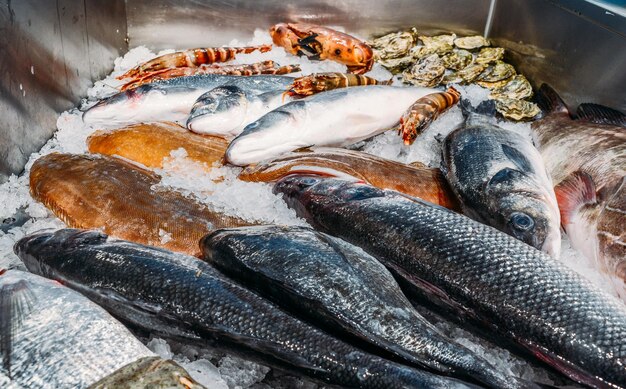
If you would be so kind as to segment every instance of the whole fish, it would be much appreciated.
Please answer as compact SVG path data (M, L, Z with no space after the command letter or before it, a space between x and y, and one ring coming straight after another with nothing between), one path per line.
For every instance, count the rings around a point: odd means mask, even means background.
M198 97L216 87L228 84L234 85L246 90L256 91L260 93L280 89L284 89L293 82L294 78L285 76L264 75L246 76L237 76L209 74L175 78L147 84L115 94L102 100L84 112L83 117L84 123L95 126L110 128L116 128L131 124L156 121L172 121L185 124L193 105Z
M150 168L162 168L164 158L169 157L173 151L183 148L190 159L204 164L208 170L216 162L221 161L228 144L225 138L214 136L205 136L192 133L183 127L171 122L155 122L138 124L112 130L99 130L90 135L87 141L89 152L126 158Z
M561 213L562 224L573 246L605 271L616 275L626 282L626 132L624 114L600 106L584 104L578 109L579 120L572 120L566 106L555 91L544 84L537 94L540 104L548 112L542 119L531 123L538 146L546 163L547 170L552 176ZM618 290L626 300L626 290Z
M226 160L233 165L243 166L259 162L300 148L314 146L344 146L366 139L385 131L398 123L402 115L418 98L438 91L434 89L417 87L399 87L371 85L358 87L337 89L314 95L288 103L268 113L246 126L242 133L232 141L226 153Z
M416 311L403 294L390 272L377 260L351 244L308 228L296 227L263 226L219 230L203 238L201 245L204 258L225 274L269 298L282 307L333 333L352 336L381 348L409 363L445 375L477 381L484 385L495 388L530 388L532 384L520 382L499 372L486 361L442 334Z
M467 388L472 386L460 382L400 365L364 352L337 339L293 317L260 296L240 286L206 263L196 258L130 242L109 240L106 235L96 231L66 229L55 232L32 235L19 240L14 249L30 270L64 283L82 293L128 323L161 336L173 337L197 344L207 343L219 347L239 350L264 362L329 383L348 387L371 388Z
M53 153L40 158L33 164L30 174L30 188L32 197L41 202L70 227L85 228L101 228L107 233L120 238L161 247L190 254L199 254L198 243L201 237L217 228L247 225L245 221L210 210L207 206L176 191L152 188L160 182L160 176L123 160L107 156L60 154Z
M433 169L419 163L413 163L409 165L381 158L367 153L338 148L331 148L319 147L291 152L275 159L266 161L247 167L240 173L239 178L245 181L275 181L287 175L307 174L360 180L377 187L395 190L452 209L458 210L459 206L444 177L439 169Z
M464 214L478 221L496 228L530 245L547 253L555 258L559 258L561 242L559 210L550 176L546 171L542 157L531 141L518 133L500 128L491 122L488 116L479 113L480 106L474 111L470 111L469 103L465 100L462 104L466 117L465 124L448 135L443 142L443 155L442 168L451 187L462 205Z
M232 85L225 85L214 89L201 95L195 103L192 108L186 124L191 131L202 134L226 136L237 136L250 123L256 120L265 114L293 99L284 95L284 90L264 91L260 94Z
M158 384L168 384L173 388L199 388L182 368L171 361L161 360L137 339L121 324L102 308L77 292L58 283L33 274L17 270L10 270L0 275L0 351L3 356L0 374L8 378L15 387L33 388L86 388L100 380L115 375L119 368L134 369L141 373L136 367L151 361L161 361L151 374L156 375ZM164 366L177 371L179 378L169 376L162 371ZM141 382L135 378L126 384L137 384ZM193 384L185 387L181 381Z
M544 253L502 232L444 208L392 191L375 188L367 185L333 179L292 176L279 181L275 186L275 192L282 193L288 204L317 228L357 245L384 263L433 303L437 303L451 315L471 319L504 338L517 343L542 360L576 381L598 388L626 387L626 306L620 301L596 288L561 262L552 260Z

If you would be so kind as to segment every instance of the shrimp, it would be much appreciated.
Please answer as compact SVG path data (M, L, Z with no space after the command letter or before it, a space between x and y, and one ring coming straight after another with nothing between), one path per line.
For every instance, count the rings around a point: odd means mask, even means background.
M235 58L236 54L243 53L247 54L257 50L261 52L266 52L271 50L271 45L262 45L260 46L254 46L234 48L223 47L217 48L199 48L176 52L160 56L135 67L117 78L120 79L137 76L146 73L169 68L188 67L197 67L203 64L211 64L217 62L226 62Z
M405 144L408 145L412 144L420 133L426 128L441 114L458 102L461 94L453 87L449 87L447 91L443 92L429 94L419 99L405 112L400 120L400 125L397 132L401 134Z
M365 85L387 85L391 84L392 80L386 81L379 81L373 78L361 75L329 72L330 73L316 73L301 77L296 78L286 93L291 96L306 96L325 91L340 88Z

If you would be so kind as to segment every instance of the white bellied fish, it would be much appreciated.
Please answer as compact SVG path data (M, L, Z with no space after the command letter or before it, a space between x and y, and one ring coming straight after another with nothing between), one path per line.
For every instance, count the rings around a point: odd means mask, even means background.
M245 166L304 147L315 146L344 146L366 139L383 132L397 124L405 111L419 98L432 93L437 93L437 89L414 87L399 87L372 85L332 90L288 103L266 114L246 127L240 135L232 141L226 153L226 160L233 165Z

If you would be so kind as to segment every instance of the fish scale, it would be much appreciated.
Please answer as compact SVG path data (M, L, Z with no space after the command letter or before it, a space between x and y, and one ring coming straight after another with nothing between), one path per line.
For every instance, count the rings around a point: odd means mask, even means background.
M425 281L445 292L457 312L469 312L484 324L497 329L500 335L517 342L570 377L595 387L626 387L626 308L621 302L597 289L573 271L539 251L503 233L440 207L390 191L377 190L368 186L336 180L324 180L307 177L290 177L276 184L275 191L283 194L288 204L315 226L359 246L389 266L400 269L409 282Z
M473 379L491 388L532 388L532 384L501 373L485 360L443 335L429 322L416 312L401 291L393 276L378 261L355 246L309 228L270 226L218 230L201 241L204 259L215 265L222 272L257 291L286 309L332 332L351 335L359 345L364 341L410 364L428 368L438 373L464 379Z
M263 362L315 378L322 381L347 387L372 388L473 388L469 384L403 366L364 352L325 333L295 318L256 294L240 286L206 263L192 257L134 243L109 239L106 235L96 231L66 229L51 233L35 234L22 239L15 245L15 250L29 270L62 282L93 300L124 321L162 336L174 337L196 344L208 343L215 346L243 351L247 357L255 357Z

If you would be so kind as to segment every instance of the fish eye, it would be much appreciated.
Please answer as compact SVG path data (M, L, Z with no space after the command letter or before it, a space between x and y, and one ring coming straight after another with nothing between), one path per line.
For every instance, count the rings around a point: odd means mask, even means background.
M335 52L336 55L340 55L341 54L341 50L340 49L336 49Z
M528 215L524 213L520 212L516 212L511 215L510 221L513 227L514 228L521 231L526 231L534 227L534 220Z
M313 177L304 177L300 179L298 185L302 188L304 188L312 186L318 182L318 179L317 179Z

